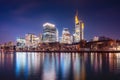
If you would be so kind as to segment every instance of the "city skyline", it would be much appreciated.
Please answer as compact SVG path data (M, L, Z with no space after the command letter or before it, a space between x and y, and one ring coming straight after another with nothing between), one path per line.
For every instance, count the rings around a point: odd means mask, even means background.
M12 0L10 3L8 0L3 0L5 1L0 1L0 13L1 11L0 20L0 43L10 41L15 41L17 36L24 36L24 34L28 33L32 33L37 34L42 33L42 27L43 23L48 22L55 24L59 31L59 36L62 36L62 32L63 28L69 28L71 34L73 34L75 25L74 24L74 17L77 9L79 13L79 15L78 13L80 19L82 19L85 24L85 39L89 40L93 38L95 36L105 36L117 39L120 39L119 36L120 32L119 31L120 27L119 26L120 18L119 14L120 12L119 7L119 3L115 0L106 1L102 0L97 2L98 1L91 0L93 1L75 1L71 0L68 4L68 1L64 1L62 0L57 2L54 0L50 1L42 0L41 1L35 0L31 0L23 2L22 0L21 1L17 0L19 1Z

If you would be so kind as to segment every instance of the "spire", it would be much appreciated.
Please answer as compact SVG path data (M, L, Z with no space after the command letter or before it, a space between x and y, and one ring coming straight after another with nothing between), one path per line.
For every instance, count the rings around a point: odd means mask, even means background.
M76 11L75 20L75 24L78 24L79 23L78 14L78 10Z
M76 16L78 16L78 10L76 10Z

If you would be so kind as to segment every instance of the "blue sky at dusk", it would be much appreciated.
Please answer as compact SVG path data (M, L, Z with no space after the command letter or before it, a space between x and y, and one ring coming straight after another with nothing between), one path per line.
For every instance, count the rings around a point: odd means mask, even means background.
M16 39L16 37L24 37L26 33L34 33L38 36L41 32L42 34L42 25L46 22L50 22L54 24L55 24L59 31L59 36L61 36L61 31L62 33L63 28L69 28L69 29L72 35L74 31L74 17L76 13L76 10L78 10L79 14L79 19L83 20L83 21L85 24L85 31L84 29L85 35L85 39L89 40L95 36L105 36L117 39L120 39L120 5L119 0L0 0L0 43L10 41L15 41Z

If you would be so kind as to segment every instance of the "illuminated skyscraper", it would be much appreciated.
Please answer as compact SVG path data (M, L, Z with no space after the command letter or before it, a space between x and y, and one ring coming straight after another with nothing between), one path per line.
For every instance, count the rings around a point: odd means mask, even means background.
M37 47L37 46L40 41L39 37L38 37L34 34L29 33L25 35L26 45L28 47Z
M72 43L72 41L70 33L68 29L69 28L64 28L62 32L62 36L61 43L70 44Z
M42 41L45 42L51 42L49 43L54 42L58 42L58 31L54 24L49 23L45 23L44 25L43 23L43 30Z
M78 42L79 42L84 39L84 24L81 19L80 21L78 18L78 13L76 13L75 18L75 33L73 35L73 42L77 43Z
M24 38L18 38L16 39L17 43L17 45L16 43L17 48L25 48L25 46L26 42Z

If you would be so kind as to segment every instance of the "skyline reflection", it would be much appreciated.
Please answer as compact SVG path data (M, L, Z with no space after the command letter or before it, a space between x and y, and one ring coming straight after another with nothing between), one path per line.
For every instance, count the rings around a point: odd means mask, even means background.
M112 74L114 78L115 74L120 74L120 53L32 53L18 52L16 53L0 53L0 79L8 79L10 78L5 77L5 75L9 75L7 76L11 78L10 79L21 80L35 79L46 80L89 80L90 78L93 79L99 79L97 76L101 76L103 75L102 74L107 76ZM100 79L105 79L102 77L101 77Z

